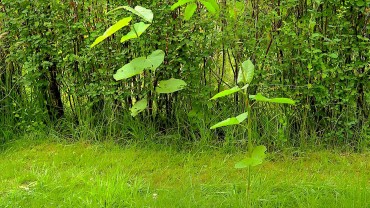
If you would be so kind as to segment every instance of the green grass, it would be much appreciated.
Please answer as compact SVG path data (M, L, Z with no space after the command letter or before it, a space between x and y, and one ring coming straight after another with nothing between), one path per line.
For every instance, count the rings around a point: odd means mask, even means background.
M229 154L219 151L175 151L168 148L144 148L135 146L123 147L108 143L92 144L81 142L69 144L52 141L35 141L22 139L8 144L0 149L0 207L246 207L246 192L245 194L246 171L233 169L234 163L242 158L242 154ZM270 154L266 163L253 169L251 199L252 207L353 207L357 208L370 207L370 169L369 154L348 154L329 152L316 152L318 153L284 154Z

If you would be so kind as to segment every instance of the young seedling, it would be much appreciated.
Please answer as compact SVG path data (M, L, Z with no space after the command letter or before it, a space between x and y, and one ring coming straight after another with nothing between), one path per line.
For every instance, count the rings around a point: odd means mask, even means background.
M245 86L242 87L236 86L230 89L222 91L211 98L211 100L217 99L223 97L237 93L242 93L245 98L244 102L247 111L235 117L231 117L212 126L211 129L215 129L220 127L234 125L240 125L246 128L248 137L247 146L247 153L246 157L242 160L235 164L235 168L242 169L247 168L248 172L247 185L246 190L248 205L250 205L250 200L251 176L251 167L253 167L262 164L266 156L266 147L262 145L254 147L252 141L252 124L251 117L252 105L250 104L250 100L261 102L266 102L295 105L295 101L291 99L287 98L276 98L270 99L265 97L259 93L256 95L249 95L248 90L249 85L252 81L254 76L254 70L255 68L251 60L246 60L248 61L243 62L240 71L239 71L237 83ZM240 124L247 119L247 123L246 126Z
M117 81L127 79L132 77L138 75L142 74L145 70L150 70L154 78L156 69L162 64L164 60L165 54L162 50L157 50L146 56L138 57L132 60L119 69L117 71L112 77ZM131 25L131 31L125 35L121 39L121 43L134 38L139 38L151 24L153 19L153 15L152 11L143 7L139 6L132 8L128 6L121 6L109 12L110 13L114 11L122 9L126 10L139 17L147 23L141 22ZM184 80L172 78L168 80L163 80L158 82L158 86L154 86L155 90L158 94L165 93L172 93L181 90L187 86ZM132 17L125 17L112 26L107 29L104 34L98 37L93 43L90 47L92 48L124 27L129 26L132 19ZM133 117L134 117L147 108L148 102L145 95L142 95L143 98L135 103L130 110Z

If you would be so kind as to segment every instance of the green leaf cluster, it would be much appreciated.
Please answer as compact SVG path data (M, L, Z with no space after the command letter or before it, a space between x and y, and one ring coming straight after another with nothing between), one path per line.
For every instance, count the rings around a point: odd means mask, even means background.
M122 19L107 29L102 36L99 36L93 43L90 47L92 48L104 40L109 37L122 28L128 25L132 19L132 17L127 17Z
M179 0L179 1L171 6L171 10L173 10L177 8L186 4L185 10L184 13L184 20L190 20L191 18L194 14L197 8L197 1L195 0ZM218 4L216 0L199 0L199 3L204 6L207 10L209 12L212 14L216 14L218 13L220 9Z
M116 74L113 76L116 81L129 78L142 73L145 69L149 69L153 71L157 69L162 63L164 61L165 53L161 50L157 50L153 52L147 57L139 57L134 59L129 63L117 70Z
M139 57L135 58L125 65L119 69L117 71L112 77L117 81L127 79L140 74L146 69L148 69L154 73L157 68L163 63L165 55L164 51L160 50L156 50L146 57ZM171 78L171 79L159 81L158 86L155 87L155 91L160 94L171 93L184 89L187 85L185 81L178 79ZM128 6L121 6L110 12L112 12L120 9L124 9L140 17L146 21L152 24L153 16L152 11L143 7L139 6L132 8ZM95 41L91 46L92 47L101 42L108 37L116 32L123 27L128 25L132 18L133 17L128 17L123 19L114 25L109 28L102 36L98 37ZM151 25L140 22L135 24L131 27L131 31L125 35L121 39L121 43L122 43L131 39L137 38ZM131 116L135 117L136 116L147 108L148 104L148 100L145 98L139 101L138 101L130 108ZM194 13L196 6L195 7L189 6L188 10L193 10L186 13Z
M125 17L109 28L105 31L103 35L98 37L93 43L90 47L91 48L92 48L98 44L124 27L129 25L129 24L132 19L132 17ZM144 20L150 23L152 23L153 17L153 12L150 10L140 6L136 6L135 8L132 8L128 6L121 6L117 8L109 12L109 13L120 9L124 9L140 17ZM130 39L138 38L150 25L151 24L146 24L143 22L138 22L140 23L136 23L131 27L131 31L127 34L121 38L121 43L122 43Z
M122 43L128 40L133 39L140 37L143 32L150 26L150 24L146 24L143 22L138 22L140 23L135 23L130 32L121 38L121 43Z
M124 9L131 12L132 13L140 17L144 20L150 23L152 23L153 19L153 12L149 9L147 9L141 6L137 6L134 8L132 8L128 6L121 6L109 12L112 12L120 9Z

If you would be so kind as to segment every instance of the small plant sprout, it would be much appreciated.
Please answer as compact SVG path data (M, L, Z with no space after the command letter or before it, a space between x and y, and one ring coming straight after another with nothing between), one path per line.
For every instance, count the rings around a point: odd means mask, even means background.
M139 17L147 23L140 22L130 25L132 17L127 17L123 18L115 24L107 29L104 34L98 37L93 43L90 47L92 48L104 40L112 35L119 30L127 26L131 25L131 31L129 32L121 38L121 43L122 43L131 39L139 38L146 30L151 24L153 20L153 15L152 11L143 7L139 6L132 8L128 6L121 6L107 13L110 13L122 9L126 10ZM156 50L149 55L135 58L116 71L113 77L116 81L128 79L134 76L142 74L144 70L148 70L154 75L150 77L155 77L155 72L159 66L164 62L165 52L161 50ZM158 94L165 93L172 93L181 90L185 88L187 84L183 80L172 78L168 80L163 80L158 82L158 86L152 86ZM130 110L133 117L137 116L141 112L147 109L148 104L148 100L144 94L141 99L136 101Z
M249 199L250 188L251 182L251 167L256 166L262 164L266 156L265 151L266 153L267 148L262 145L254 147L252 141L252 126L251 115L252 107L250 103L250 100L261 102L266 102L284 104L288 104L295 105L295 101L291 99L287 98L274 98L270 99L263 96L262 94L258 93L255 95L248 95L248 85L253 81L255 67L251 60L247 60L242 63L242 66L239 72L238 77L237 83L245 86L241 88L238 86L220 92L212 97L211 100L217 99L223 97L237 93L242 93L245 97L244 103L246 107L247 111L235 117L228 118L212 126L211 129L215 129L220 127L234 125L240 125L246 128L248 137L247 146L247 156L242 160L235 164L235 168L241 169L248 168L248 177L246 193ZM240 124L247 119L246 126Z

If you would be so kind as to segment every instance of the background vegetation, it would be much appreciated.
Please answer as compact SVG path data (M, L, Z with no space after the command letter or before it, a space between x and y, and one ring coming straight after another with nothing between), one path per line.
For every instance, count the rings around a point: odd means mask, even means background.
M245 108L237 94L230 103L226 98L213 102L208 101L214 94L226 88L235 86L241 62L250 58L256 67L255 82L250 89L272 97L283 96L292 98L298 102L296 106L280 106L265 104L255 104L253 119L256 123L253 130L254 139L272 149L293 146L311 147L315 145L326 147L342 147L359 150L370 146L369 104L370 16L369 2L364 0L281 0L219 1L220 15L211 15L200 4L194 16L188 21L183 20L183 9L170 10L170 6L176 2L159 0L151 1L79 0L30 1L26 0L1 0L0 8L0 142L4 142L14 137L36 131L55 134L62 138L73 139L112 140L120 142L139 141L152 141L159 143L222 145L227 149L245 145L245 133L234 126L215 131L209 130L210 125ZM130 117L129 109L142 91L151 95L147 76L138 76L123 82L115 82L112 76L116 70L133 58L149 54L158 48L166 52L166 58L157 77L163 79L172 77L181 78L189 84L185 91L157 97L146 112L135 118ZM88 48L94 40L120 17L127 16L124 12L105 13L121 5L140 5L153 10L154 16L153 24L141 37L122 44L114 35L102 44L92 49ZM117 32L120 37L128 31Z

